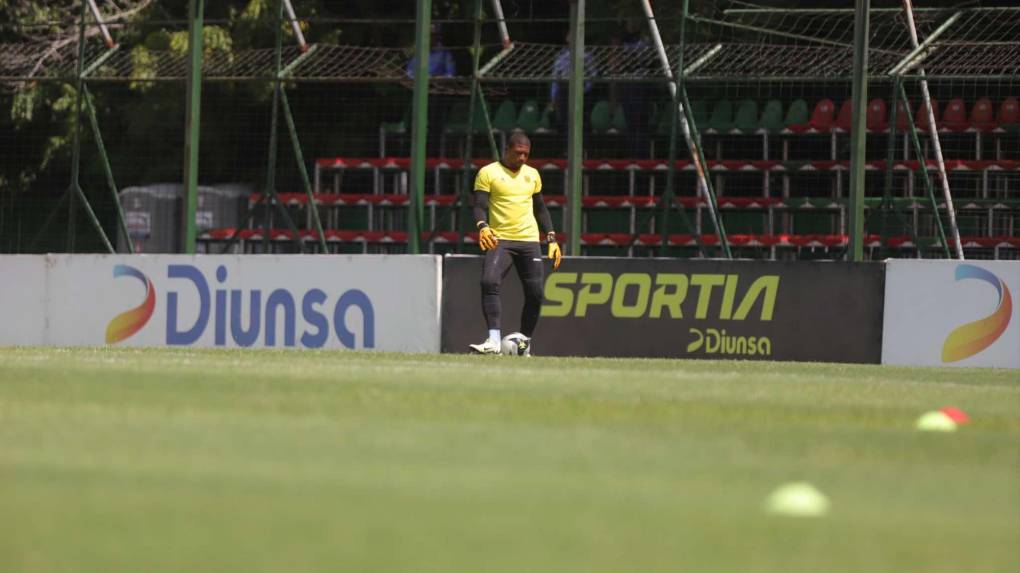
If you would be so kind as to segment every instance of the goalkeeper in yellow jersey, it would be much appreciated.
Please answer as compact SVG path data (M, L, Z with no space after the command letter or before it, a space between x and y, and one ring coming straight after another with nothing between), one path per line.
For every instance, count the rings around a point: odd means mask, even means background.
M500 352L501 332L501 282L513 264L522 283L525 300L521 316L521 333L530 340L538 321L543 295L543 270L540 237L545 237L548 245L548 257L553 260L553 271L557 269L561 260L561 254L548 210L541 195L542 184L538 171L526 164L530 153L531 145L529 138L521 132L515 132L509 137L502 159L482 168L476 178L474 188L475 203L473 212L479 233L479 244L485 255L481 280L482 308L487 324L488 338L482 343L469 345L474 352L482 354L496 354Z

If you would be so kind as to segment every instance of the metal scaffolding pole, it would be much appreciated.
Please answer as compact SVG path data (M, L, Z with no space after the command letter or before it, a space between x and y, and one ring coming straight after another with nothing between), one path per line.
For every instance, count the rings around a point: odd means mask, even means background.
M492 0L494 14L496 18L499 31L503 47L509 47L512 42L511 41L501 5L501 0Z
M947 209L952 237L954 243L956 258L960 260L964 260L964 255L955 213L953 202L937 127L932 106L927 82L924 78L925 74L924 67L919 67L918 74L922 77L920 85L926 112L928 116L929 126L933 149L938 169L939 176ZM920 47L913 14L911 0L903 0L904 12L912 46L917 51ZM924 157L918 157L923 163Z
M866 124L868 69L869 18L870 0L856 0L854 30L855 39L854 46L852 95L853 107L851 130L851 149L849 203L849 242L848 251L850 261L856 262L863 261L864 213L866 147Z
M410 183L411 192L408 210L408 249L411 254L420 254L420 233L422 229L424 211L423 210L424 195L427 121L429 69L429 36L431 16L431 0L417 0L417 14L415 36L415 58L413 96L412 143L411 148Z
M182 225L183 249L186 254L194 254L196 250L196 230L195 215L197 207L197 199L202 72L204 0L189 0L189 22L187 94L186 109L184 164L184 177L185 207Z
M715 228L725 258L730 259L732 255L717 203L715 194L708 177L707 166L699 141L691 133L697 128L693 124L693 117L688 117L689 109L686 94L686 89L682 89L672 72L651 6L650 0L641 0L664 74L671 81L667 84L674 99L678 91L683 101L678 110L680 117L680 124L698 177L699 187L699 192L709 203L709 213Z
M571 73L568 86L568 179L567 190L569 201L567 223L568 251L571 256L581 255L582 191L583 112L584 60L585 26L584 22L585 8L585 0L571 0L570 9L570 22L571 38L570 55Z

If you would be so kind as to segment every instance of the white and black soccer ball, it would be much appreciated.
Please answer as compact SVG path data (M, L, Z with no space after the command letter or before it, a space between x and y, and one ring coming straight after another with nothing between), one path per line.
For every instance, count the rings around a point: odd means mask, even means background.
M529 338L518 332L515 332L502 338L501 345L501 354L508 356L530 356L531 346L531 342Z

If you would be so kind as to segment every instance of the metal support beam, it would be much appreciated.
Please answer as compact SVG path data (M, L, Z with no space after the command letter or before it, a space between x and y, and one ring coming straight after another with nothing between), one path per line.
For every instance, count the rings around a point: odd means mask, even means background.
M667 85L674 99L679 94L681 101L677 110L685 141L698 176L699 194L704 197L709 204L709 213L715 228L724 257L730 259L732 255L713 188L708 176L707 165L700 143L700 138L696 137L697 130L690 108L683 77L674 78L651 6L650 0L641 0L664 75L671 81ZM686 20L695 21L688 13L688 4L685 0L683 7Z
M472 80L468 111L467 136L464 151L460 190L458 203L459 211L458 218L459 222L458 231L458 253L462 248L466 231L473 228L469 221L468 208L471 201L473 189L472 166L476 96L481 100L479 76L479 69L481 50L481 36L482 0L475 0L475 11L472 59ZM437 229L433 229L429 240L434 236ZM494 153L494 160L498 160L498 153Z
M921 78L920 85L923 99L928 118L933 150L937 164L948 216L957 259L964 260L964 255L958 227L956 220L956 215L946 170L941 146L927 82L926 80ZM913 15L911 0L903 0L904 13L906 17L907 25L912 44L915 49L920 48ZM923 78L925 74L924 68L920 67L917 72ZM924 157L918 157L923 161Z
M134 254L134 246L128 230L114 177L99 126L98 119L92 99L87 87L83 85L85 104L97 148L117 215L118 228L124 238L128 253Z
M186 108L184 166L184 215L182 225L183 251L187 254L194 254L196 245L196 231L195 214L197 206L197 193L198 179L201 96L202 78L204 0L189 0L189 22L187 94Z
M675 198L675 178L678 144L678 126L679 118L677 112L680 107L679 94L680 90L672 90L672 96L670 112L672 118L669 137L668 166L665 187L662 197L662 214L660 227L661 239L660 256L666 256L670 255L669 234L669 214ZM683 51L685 47L688 5L686 0L683 6L680 33L680 42L677 52L677 66L676 77L678 82L684 78L684 64ZM685 226L690 232L698 247L700 255L704 257L708 255L700 236L689 220L682 202L678 207L679 214ZM722 47L717 44L715 48L693 65L709 60Z
M415 36L415 64L414 73L412 135L410 178L410 198L408 210L408 249L411 254L420 254L420 234L423 226L426 144L428 105L429 57L430 48L429 43L431 16L431 0L417 0L417 12Z
M582 196L583 136L583 108L585 21L585 0L570 0L570 24L571 36L570 55L571 73L568 85L568 142L567 191L569 203L567 214L568 253L573 256L579 256L581 252Z
M313 225L318 236L318 243L323 254L329 253L320 216L306 167L303 154L288 98L285 89L280 89L281 103L294 154L308 202L307 207L311 213Z
M264 202L268 201L267 210L277 208L288 229L292 234L295 247L299 252L303 252L304 246L298 230L285 206L280 203L276 187L276 170L278 159L278 140L279 136L278 119L281 101L284 97L282 82L283 73L282 62L282 40L283 8L284 0L277 0L276 7L276 28L274 52L274 90L272 102L270 133L265 185L263 193ZM272 219L267 212L263 222L263 252L268 253L271 240Z
M866 123L867 101L869 25L870 0L855 0L853 76L852 91L853 109L851 130L850 186L849 193L849 239L848 252L850 261L856 262L863 261L864 215L866 145Z
M307 52L309 46L306 42L295 12L290 0L284 0L284 5L286 10L287 16L300 48L301 52Z
M95 0L87 0L90 9L100 28L101 34L103 35L104 41L108 48L112 48L116 46L116 44L111 35L106 25L103 21L98 8L95 3Z
M939 240L943 248L946 258L952 258L949 248L944 228L940 217L934 189L927 167L926 161L913 118L908 112L906 115L910 137L916 156L919 161L921 174L931 207ZM899 83L898 89L900 97L905 104L909 104L906 92L903 85ZM920 253L921 247L918 243L918 249Z
M918 45L906 56L892 68L885 75L892 76L902 75L906 72L922 63L927 56L931 53L930 46L960 18L964 14L961 12L957 12L940 25L937 29L927 36L923 43Z
M494 15L496 19L503 47L506 48L512 44L502 9L501 0L492 0Z

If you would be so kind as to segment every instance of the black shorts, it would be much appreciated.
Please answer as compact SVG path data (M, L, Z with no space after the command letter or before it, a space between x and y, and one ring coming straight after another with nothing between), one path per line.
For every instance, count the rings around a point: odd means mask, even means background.
M496 248L486 252L483 265L482 282L491 286L502 282L512 265L516 268L522 283L537 281L540 286L544 271L540 242L500 240Z

